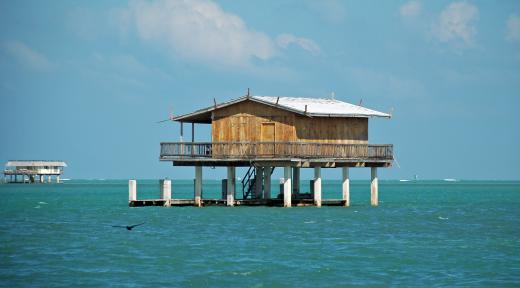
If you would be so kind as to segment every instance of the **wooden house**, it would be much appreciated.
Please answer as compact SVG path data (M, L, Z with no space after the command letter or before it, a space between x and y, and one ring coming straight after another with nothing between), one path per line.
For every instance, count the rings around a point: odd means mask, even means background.
M372 167L371 204L377 206L377 167L390 167L393 160L393 146L389 144L368 144L368 122L371 117L391 118L391 115L334 99L258 96L247 95L224 103L217 103L207 108L171 118L181 124L181 139L183 139L184 123L191 123L192 133L192 142L167 142L161 143L160 161L172 161L174 166L196 166L194 205L203 205L202 194L202 166L224 166L228 168L226 205L232 205L246 201L275 201L271 196L271 172L276 167L284 167L283 199L280 203L287 207L305 198L299 195L300 168L314 168L312 203L318 206L325 202L321 200L321 168L341 167L343 171L343 195L341 205L349 206L349 167ZM194 142L195 124L211 124L211 142ZM243 189L242 200L235 197L235 167L250 167L242 182Z

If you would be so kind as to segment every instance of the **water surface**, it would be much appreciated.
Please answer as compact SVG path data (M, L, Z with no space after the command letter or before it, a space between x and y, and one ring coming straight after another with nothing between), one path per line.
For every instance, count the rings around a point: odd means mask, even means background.
M128 208L127 182L117 180L95 181L76 181L60 184L0 184L0 286L139 286L296 287L329 287L353 285L374 286L520 286L520 182L478 181L445 182L441 181L400 182L396 181L380 181L380 207L369 207L369 181L351 181L352 207L295 207L288 209L273 207L208 207L204 208L182 207L165 208L161 207ZM157 198L159 187L157 181L138 180L138 198ZM172 194L177 198L189 198L193 196L192 181L174 181ZM337 181L324 181L324 198L341 198L341 184ZM219 197L220 181L204 181L204 197ZM140 223L147 222L131 231L111 226Z

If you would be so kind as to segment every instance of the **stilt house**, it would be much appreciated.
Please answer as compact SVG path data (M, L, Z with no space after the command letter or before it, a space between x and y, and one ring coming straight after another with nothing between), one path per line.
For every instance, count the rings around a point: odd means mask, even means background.
M63 172L64 167L68 167L66 163L62 161L34 160L10 160L5 164L6 168L4 171L4 182L9 183L45 183L46 181L45 177L47 177L47 183L52 183L52 177L55 177L56 183L60 183L60 176ZM8 181L7 177L10 177Z
M194 205L204 205L202 197L202 166L225 166L228 170L226 205L234 205L241 201L255 201L259 203L278 201L286 207L308 201L318 206L327 201L321 199L321 168L330 168L341 167L343 171L343 195L340 204L349 206L349 167L372 167L371 197L372 205L377 205L377 167L390 167L393 160L393 146L389 144L368 144L368 122L371 117L391 118L391 115L334 99L260 96L247 95L243 97L219 104L215 102L212 106L170 119L181 123L181 139L183 139L183 123L191 123L192 133L191 142L161 143L160 161L172 161L174 166L195 166ZM314 176L310 195L299 194L300 168L314 168ZM271 173L275 167L283 167L284 171L283 191L278 198L271 196ZM211 124L211 142L204 143L194 142L195 124ZM247 173L242 180L242 197L235 197L235 167L250 167Z

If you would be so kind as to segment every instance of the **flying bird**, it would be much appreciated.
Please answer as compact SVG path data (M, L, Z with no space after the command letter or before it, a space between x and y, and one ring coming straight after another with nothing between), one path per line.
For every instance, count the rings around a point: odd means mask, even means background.
M143 223L132 225L127 226L115 225L111 226L113 227L122 228L126 228L127 230L131 230L136 227L142 225L146 223L144 221Z

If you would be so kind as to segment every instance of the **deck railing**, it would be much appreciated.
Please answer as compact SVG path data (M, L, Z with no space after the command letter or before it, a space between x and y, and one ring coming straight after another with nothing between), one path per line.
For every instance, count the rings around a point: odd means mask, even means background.
M386 160L393 160L393 144L339 144L296 142L210 142L203 143L199 142L163 142L161 146L160 156L162 160L188 159L192 158L237 159L270 158L324 158L347 159Z

